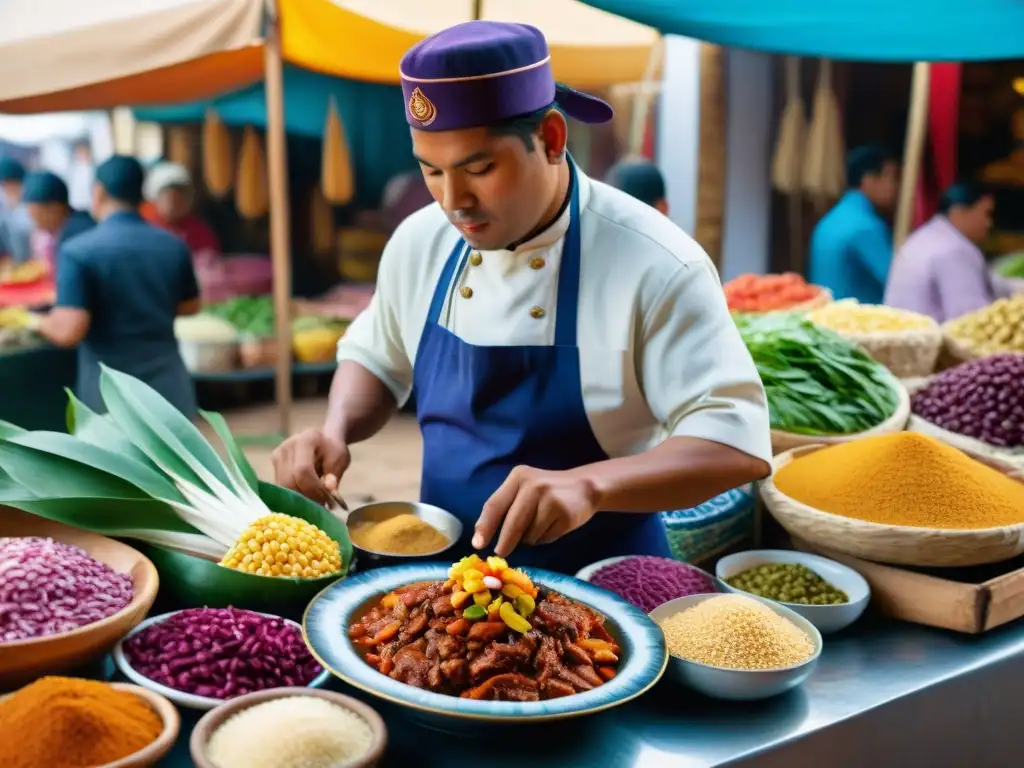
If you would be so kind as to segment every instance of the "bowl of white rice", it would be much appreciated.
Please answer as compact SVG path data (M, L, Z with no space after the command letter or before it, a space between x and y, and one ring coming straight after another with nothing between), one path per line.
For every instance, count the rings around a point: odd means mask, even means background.
M295 687L259 691L229 701L209 712L196 724L190 739L191 756L197 768L372 768L383 756L387 741L386 725L378 713L365 703L332 691Z

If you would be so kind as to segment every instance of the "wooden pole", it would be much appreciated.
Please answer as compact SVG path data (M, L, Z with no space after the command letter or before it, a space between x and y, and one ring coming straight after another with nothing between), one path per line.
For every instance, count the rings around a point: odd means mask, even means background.
M725 207L727 168L727 97L724 66L724 51L720 46L702 42L700 52L700 81L698 186L696 200L696 218L694 238L705 250L717 268L721 269L721 251L726 213Z
M909 234L912 222L914 201L924 151L927 125L931 66L926 62L919 62L914 65L910 103L904 149L902 172L894 230L893 253L897 251Z
M292 376L291 337L291 254L289 192L287 165L287 141L285 123L283 89L283 66L278 9L276 0L267 0L267 28L265 44L265 85L267 120L268 179L270 188L270 237L273 279L273 299L275 314L275 333L277 345L277 358L275 374L275 391L279 414L279 431L284 439L291 434Z

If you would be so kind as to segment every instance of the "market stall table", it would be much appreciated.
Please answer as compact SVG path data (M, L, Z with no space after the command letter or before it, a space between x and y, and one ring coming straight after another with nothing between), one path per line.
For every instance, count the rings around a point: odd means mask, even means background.
M842 634L829 637L818 668L802 689L773 700L748 704L712 701L664 680L652 692L632 703L600 715L531 728L489 728L471 724L455 725L458 736L419 726L398 708L357 692L382 714L389 727L389 745L381 768L423 764L438 768L458 768L479 763L484 754L487 767L550 766L560 768L695 768L699 766L754 765L761 767L824 766L1001 766L1019 763L1018 723L1024 707L1018 694L1024 685L1024 623L1019 622L976 638L871 618ZM198 714L185 711L178 746L160 765L164 768L189 768L188 738ZM353 690L335 681L332 687L353 694Z

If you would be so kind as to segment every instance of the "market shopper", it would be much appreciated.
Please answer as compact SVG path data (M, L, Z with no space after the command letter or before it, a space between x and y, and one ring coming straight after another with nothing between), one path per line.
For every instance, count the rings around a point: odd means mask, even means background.
M996 300L1011 295L1008 287L991 275L979 245L988 235L992 225L995 199L990 190L976 184L957 184L944 191L937 214L912 234L898 252L891 271L885 295L885 304L926 314L941 323L982 308Z
M57 175L46 171L30 173L25 180L22 199L31 218L38 229L51 235L54 239L54 248L59 249L65 242L95 226L95 221L89 213L72 208L69 201L69 190L64 181Z
M32 258L31 238L33 223L22 201L22 195L26 170L20 162L12 158L0 158L0 262L7 259L19 264Z
M890 228L883 216L895 206L898 191L899 169L897 158L882 147L870 145L852 149L847 159L847 176L848 190L839 201L816 225L810 242L809 277L811 282L829 289L835 299L853 298L863 303L881 304L892 259L892 236Z
M664 215L668 215L669 210L666 195L666 188L664 178L657 166L645 158L626 158L616 163L607 173L604 180L608 184L653 207Z
M61 347L78 347L77 396L94 411L105 412L99 388L100 363L132 375L149 384L189 418L196 413L194 385L182 361L174 335L174 316L195 313L199 308L198 291L188 249L180 239L142 220L138 210L142 197L144 170L135 158L116 155L97 167L92 210L99 222L92 230L66 241L58 252L57 303L49 313L36 317L35 327L44 338Z
M512 23L468 22L428 37L403 56L401 77L415 153L436 203L413 214L396 231L382 256L376 294L342 339L324 427L289 438L273 454L277 481L322 500L325 475L340 476L349 464L349 446L376 434L414 390L424 445L421 498L456 514L465 524L460 554L492 545L503 556L515 549L516 562L572 571L581 564L620 553L670 554L658 511L689 507L768 474L771 452L765 395L753 363L728 312L716 272L701 247L656 210L583 174L566 153L567 115L588 123L606 122L613 114L607 103L554 83L546 42L537 28Z
M215 233L194 211L194 189L191 175L185 167L177 163L161 162L154 166L147 174L144 187L144 198L149 205L147 219L183 239L191 251L195 265L206 265L216 261L220 254L220 243Z

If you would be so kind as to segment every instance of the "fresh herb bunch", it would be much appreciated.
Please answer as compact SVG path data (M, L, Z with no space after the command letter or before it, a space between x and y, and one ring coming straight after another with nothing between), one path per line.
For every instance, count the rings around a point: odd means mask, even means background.
M897 408L898 396L893 376L885 367L836 333L815 325L796 314L775 313L764 315L734 315L745 343L753 358L766 390L772 428L796 434L815 435L847 435L867 430L890 418Z

